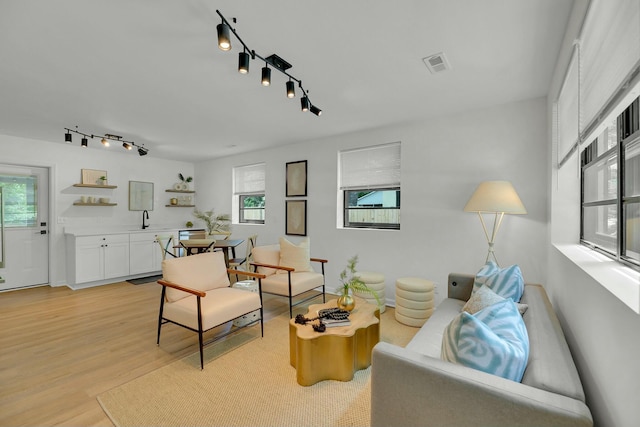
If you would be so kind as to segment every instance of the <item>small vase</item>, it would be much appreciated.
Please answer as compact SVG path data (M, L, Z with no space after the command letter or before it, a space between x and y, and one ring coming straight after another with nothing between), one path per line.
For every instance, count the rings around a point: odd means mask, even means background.
M355 299L352 295L346 294L338 298L337 303L338 308L343 309L341 310L352 311L355 307Z

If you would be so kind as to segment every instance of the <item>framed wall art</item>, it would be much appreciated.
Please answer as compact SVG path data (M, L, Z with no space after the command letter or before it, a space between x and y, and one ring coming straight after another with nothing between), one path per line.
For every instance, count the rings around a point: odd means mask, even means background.
M307 236L307 225L306 212L307 200L286 200L286 235L292 235Z
M107 171L101 170L81 169L82 179L81 184L97 185L105 185L107 180Z
M307 160L291 162L286 163L286 197L300 197L307 196Z

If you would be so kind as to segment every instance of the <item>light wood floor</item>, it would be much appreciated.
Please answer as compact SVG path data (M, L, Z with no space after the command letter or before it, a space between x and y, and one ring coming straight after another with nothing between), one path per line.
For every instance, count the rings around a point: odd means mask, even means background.
M161 287L154 283L138 285L123 282L98 287L74 291L64 287L43 287L0 293L0 426L114 426L95 399L97 395L197 351L197 334L171 324L163 326L160 346L156 345L157 320ZM265 321L289 310L286 298L265 298Z

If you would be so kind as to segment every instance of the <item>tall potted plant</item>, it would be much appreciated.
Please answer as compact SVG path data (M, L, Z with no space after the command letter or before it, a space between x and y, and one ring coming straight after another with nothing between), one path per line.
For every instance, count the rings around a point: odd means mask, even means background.
M355 300L352 294L354 292L366 293L371 294L375 298L378 305L380 305L380 300L377 292L371 289L361 280L357 274L356 268L358 261L358 255L354 255L348 260L347 265L340 274L340 280L342 284L341 289L341 296L338 298L337 303L338 307L344 310L350 311L355 308Z
M227 232L230 231L231 217L227 214L216 215L213 209L208 211L201 211L195 208L193 212L194 217L204 222L207 229L208 234L210 235L217 231L223 231Z

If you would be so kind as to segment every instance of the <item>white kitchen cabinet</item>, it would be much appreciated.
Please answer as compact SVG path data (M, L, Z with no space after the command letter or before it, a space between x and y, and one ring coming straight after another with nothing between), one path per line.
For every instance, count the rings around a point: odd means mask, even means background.
M129 234L110 234L95 236L67 236L67 256L69 281L73 284L85 283L120 277L129 276Z
M161 269L162 254L161 249L156 240L158 233L153 232L146 233L132 233L130 236L130 275L155 272L159 272Z

